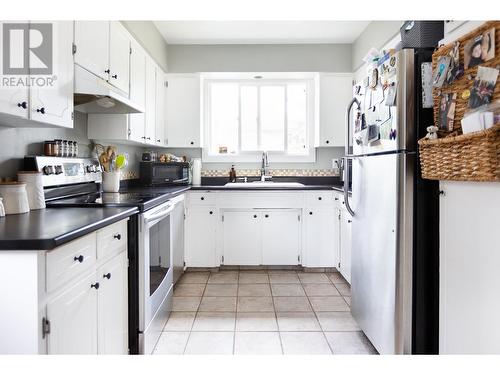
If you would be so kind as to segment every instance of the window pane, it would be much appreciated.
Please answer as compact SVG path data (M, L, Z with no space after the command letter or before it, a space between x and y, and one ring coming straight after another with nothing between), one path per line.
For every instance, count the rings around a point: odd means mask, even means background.
M261 149L264 151L284 151L284 144L285 94L285 86L262 86L260 90L260 111L261 133Z
M287 141L288 143L288 153L297 154L305 154L308 152L307 143L307 105L306 84L304 83L287 84L287 105L288 127Z
M230 83L215 83L211 85L210 94L210 122L211 136L210 153L215 154L224 153L225 148L227 148L227 153L237 153L238 149L238 85Z
M258 133L257 120L258 116L257 93L257 86L241 86L241 148L245 151L251 151L258 150Z

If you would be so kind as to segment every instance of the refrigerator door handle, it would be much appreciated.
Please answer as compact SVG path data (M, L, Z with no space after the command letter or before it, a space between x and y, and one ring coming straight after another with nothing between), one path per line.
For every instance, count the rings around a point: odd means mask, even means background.
M359 100L355 97L353 97L353 98L349 103L347 107L346 114L345 123L346 121L345 138L345 153L346 155L350 155L350 133L351 110L354 104L356 104L356 109L360 111L360 104Z
M349 172L349 163L348 165L350 158L351 160L354 158L347 156L346 155L343 159L344 171L344 202L347 210L351 216L354 216L355 214L350 205L349 200L349 192L348 194L349 186L349 177L350 179Z

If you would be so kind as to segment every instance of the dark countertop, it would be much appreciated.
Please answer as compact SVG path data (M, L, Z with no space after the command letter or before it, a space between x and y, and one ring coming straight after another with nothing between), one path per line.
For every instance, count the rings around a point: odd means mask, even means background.
M139 210L135 207L110 207L108 208L49 208L38 210L34 210L24 214L10 215L0 218L0 250L50 250L72 240L136 214Z

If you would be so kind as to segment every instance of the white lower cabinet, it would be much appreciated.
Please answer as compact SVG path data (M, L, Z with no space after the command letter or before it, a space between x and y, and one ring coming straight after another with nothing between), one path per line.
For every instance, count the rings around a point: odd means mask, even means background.
M50 332L47 336L47 350L48 354L97 354L98 342L97 334L98 326L97 318L98 290L91 286L96 284L96 277L95 272L92 272L73 285L69 287L57 297L47 303L47 316L50 323Z
M216 231L217 221L216 208L208 206L190 206L186 212L186 224L185 247L185 258L186 266L191 267L216 267L220 264L216 254Z
M128 352L128 300L127 277L127 253L124 251L106 263L97 270L97 278L100 287L97 292L98 300L97 304L98 308L97 320L98 324L97 330L98 334L98 354L124 354Z
M300 229L301 225L300 220L301 219L300 210L292 209L288 210L276 210L263 212L262 223L262 264L267 265L295 265L300 264L300 255L301 251L300 242Z
M262 213L250 211L228 211L223 213L223 261L224 265L258 265L262 264L262 244L261 221Z
M350 214L343 208L340 212L340 268L339 270L343 277L350 283L351 281L351 242L352 218Z
M304 215L306 243L307 245L303 262L303 265L307 267L338 267L339 259L339 216L338 209L328 208L319 208L315 207L307 209Z

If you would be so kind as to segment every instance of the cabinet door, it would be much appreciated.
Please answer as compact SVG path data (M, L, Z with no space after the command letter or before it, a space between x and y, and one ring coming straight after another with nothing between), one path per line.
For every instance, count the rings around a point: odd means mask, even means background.
M340 242L339 237L339 215L338 210L330 209L322 209L310 208L305 211L305 217L304 219L306 227L305 236L305 246L306 246L303 264L308 267L338 267L338 255Z
M166 140L165 109L165 79L163 71L158 67L156 67L156 115L155 122L156 123L155 130L155 144L159 146L166 146Z
M320 125L318 142L317 146L322 147L343 147L345 143L345 114L347 105L352 98L352 74L320 74Z
M156 67L154 63L150 57L146 57L146 92L145 99L146 97L145 114L145 142L151 144L155 144L156 110Z
M228 211L223 213L223 247L224 265L258 265L262 264L262 240L261 219L262 215L260 212L246 211Z
M200 128L200 78L198 74L166 74L167 83L166 98L166 118L168 147L181 147L185 148L194 147L201 147Z
M29 113L29 93L28 86L22 85L16 86L2 87L0 91L0 113L17 116L21 118L27 118ZM11 43L19 46L20 50L22 47L22 33L17 38L12 36ZM0 22L0 41L2 41L10 36L3 36L4 28L4 24L9 22ZM18 23L28 23L28 21L12 21ZM3 73L3 61L0 61L0 63Z
M129 92L130 57L130 36L123 25L118 21L110 21L109 54L109 82L119 89L128 94Z
M296 265L300 263L300 210L280 210L278 211L262 212L262 264L267 265ZM251 251L257 251L256 248Z
M57 77L52 87L41 87L33 86L30 91L30 100L31 120L69 128L73 128L73 82L74 70L72 49L73 37L73 22L69 21L56 21L52 22L53 28L53 49L54 47L53 75Z
M75 59L75 63L96 75L104 79L108 80L109 62L109 35L110 21L75 21L75 36L74 36L76 48Z
M125 250L98 269L97 276L100 286L98 293L98 354L128 354L128 309L127 254Z
M352 218L346 210L341 210L340 233L340 272L345 279L350 283L351 281L351 236Z
M171 241L173 257L173 279L175 283L182 273L184 268L184 250L185 252L184 243L184 231L185 229L184 224L185 220L184 199L175 204L174 209L171 214Z
M48 336L48 354L97 354L97 308L98 290L90 286L96 283L97 277L94 272L81 280L58 296L47 304L47 316L50 323L50 333Z
M132 40L131 44L130 67L130 100L135 103L145 108L146 98L146 53L136 41ZM129 114L129 140L140 142L144 142L145 138L145 113Z
M191 267L214 267L219 266L216 254L216 230L217 220L215 207L203 207L189 208L187 211L186 220L185 243L185 256L186 266Z

